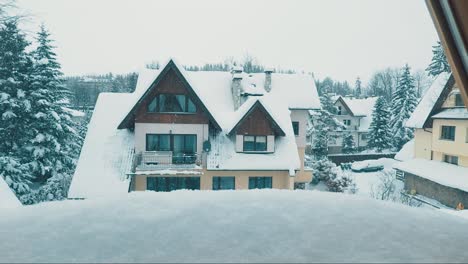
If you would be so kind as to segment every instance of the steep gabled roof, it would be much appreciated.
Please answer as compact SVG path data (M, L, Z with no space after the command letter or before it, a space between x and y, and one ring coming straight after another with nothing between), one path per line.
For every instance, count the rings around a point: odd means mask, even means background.
M237 111L234 117L233 124L232 128L228 128L228 134L232 134L236 129L255 109L259 109L265 113L268 119L275 131L277 135L282 136L286 136L284 131L279 124L279 116L275 114L275 113L270 106L264 107L267 103L261 98L255 97L257 98L249 98Z
M144 93L134 105L130 111L121 122L118 127L118 129L123 129L132 127L134 118L135 112L138 107L149 95L151 90L156 88L165 75L171 70L173 70L179 79L182 81L189 92L190 95L197 99L201 106L203 111L207 114L210 120L217 129L221 130L221 127L212 115L210 110L206 107L202 97L197 93L187 79L183 72L185 71L184 69L179 67L173 59L170 59L166 65L163 68L155 79L147 89Z
M421 99L413 113L410 117L405 124L405 126L413 128L421 128L430 127L432 124L432 120L430 117L436 113L441 107L443 103L449 94L451 87L456 83L452 75L448 73L441 73L434 81L422 99Z

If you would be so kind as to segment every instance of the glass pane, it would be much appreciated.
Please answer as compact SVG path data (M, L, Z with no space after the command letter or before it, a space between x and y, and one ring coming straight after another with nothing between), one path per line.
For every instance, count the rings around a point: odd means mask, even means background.
M186 98L188 99L188 107L187 112L191 113L195 113L196 112L196 108L195 105L190 98Z
M162 95L159 95L159 111L162 112L166 112L166 96L164 94L160 94Z
M177 190L178 183L177 185L178 178L174 177L169 177L167 178L169 182L169 190L167 191L170 191Z
M156 149L159 151L169 151L170 149L170 136L168 135L159 135L159 147Z
M235 188L235 177L221 177L220 188L220 189L225 190L234 190Z
M249 141L253 142L255 139L255 137L253 136L244 136L244 141Z
M157 101L157 97L155 97L150 103L148 106L148 112L156 112Z
M156 180L156 191L160 192L164 192L168 190L167 189L166 178L164 177L159 177L155 178Z
M219 189L220 185L219 187L220 183L220 177L213 177L212 188L214 190L219 190L220 188Z
M196 151L196 135L186 135L185 138L185 142L184 151L185 153L194 154Z
M271 190L272 186L272 177L265 177L265 181L264 188L270 188Z
M176 105L175 109L179 109L178 113L179 112L186 112L185 107L185 97L186 99L185 95L176 95Z
M156 178L154 177L147 177L147 190L151 190L154 191L156 190Z
M255 177L249 177L249 189L253 189L257 188L257 178Z
M156 135L147 134L146 140L147 138L146 146L146 150L149 151L153 151L157 150L158 143L159 139L159 137L160 136Z
M177 189L188 189L187 184L187 177L181 177L179 178L178 179L178 184Z
M258 136L256 137L255 150L258 151L266 151L267 149L267 145L266 140L267 142L266 136Z
M256 149L254 148L255 142L254 144L255 137L253 136L244 136L244 142L243 147L244 151L253 151Z

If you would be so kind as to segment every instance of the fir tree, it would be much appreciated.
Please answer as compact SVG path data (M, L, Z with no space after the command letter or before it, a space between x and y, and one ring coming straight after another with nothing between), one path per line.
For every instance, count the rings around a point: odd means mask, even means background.
M409 66L405 65L392 99L392 110L391 130L393 137L393 146L399 150L401 147L413 137L413 129L405 127L406 120L408 119L416 107L417 105L417 100L416 91L413 78L411 75Z
M29 186L32 176L28 165L25 158L26 154L23 147L27 142L30 136L29 123L27 117L31 111L31 102L26 96L29 91L31 82L30 77L32 70L32 62L30 56L25 50L29 44L26 40L24 35L19 31L16 20L9 20L0 26L0 114L0 176L4 177L9 186L19 195L29 192Z
M358 98L360 98L361 94L362 94L361 81L359 77L357 77L355 85L355 96Z
M451 71L450 66L447 61L443 48L440 41L439 42L438 40L437 45L433 46L433 56L432 60L430 64L427 68L426 71L427 71L429 76L438 76L440 73L445 72L450 73Z
M352 153L356 151L356 147L353 135L350 133L348 132L344 135L343 140L342 149L343 153Z
M33 53L34 62L32 78L33 80L30 96L32 112L30 117L31 124L30 129L32 136L25 148L29 153L30 162L36 181L43 183L47 181L44 188L52 184L60 189L51 188L47 195L47 199L64 199L66 195L78 153L79 146L77 144L79 138L75 129L75 125L71 119L70 115L64 108L68 103L68 93L62 83L60 65L56 59L56 55L53 50L52 41L49 37L50 35L43 25L37 35L37 48Z
M331 114L336 114L337 110L331 97L329 94L330 93L324 93L321 97L320 95L320 100L323 111L324 110Z
M389 149L392 145L392 141L390 129L390 118L391 116L385 97L382 96L377 99L372 115L372 120L370 126L370 132L368 144L368 148L373 148L380 152L385 149Z

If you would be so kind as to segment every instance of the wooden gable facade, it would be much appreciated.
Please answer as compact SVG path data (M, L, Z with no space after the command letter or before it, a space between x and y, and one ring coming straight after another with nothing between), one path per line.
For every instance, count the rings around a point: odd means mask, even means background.
M285 136L284 132L264 107L258 100L251 108L242 118L231 131L230 134L243 135L266 135Z
M135 123L168 123L191 124L211 124L215 129L220 129L219 125L209 112L201 100L187 81L174 63L170 61L131 110L118 127L120 129L129 128L133 128ZM149 111L149 106L156 97L163 94L166 95L183 95L190 99L193 104L195 105L196 111L192 113L186 112L167 112Z

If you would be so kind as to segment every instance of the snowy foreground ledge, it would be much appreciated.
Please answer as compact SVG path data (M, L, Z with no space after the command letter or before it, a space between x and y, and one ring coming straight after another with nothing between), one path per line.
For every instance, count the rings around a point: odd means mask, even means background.
M55 202L0 211L0 262L320 262L455 262L468 260L468 253L465 249L468 242L468 221L458 217L438 213L434 210L407 207L402 205L372 200L364 197L312 191L293 191L266 190L262 191L230 191L208 192L180 191L168 193L134 193L115 199Z

